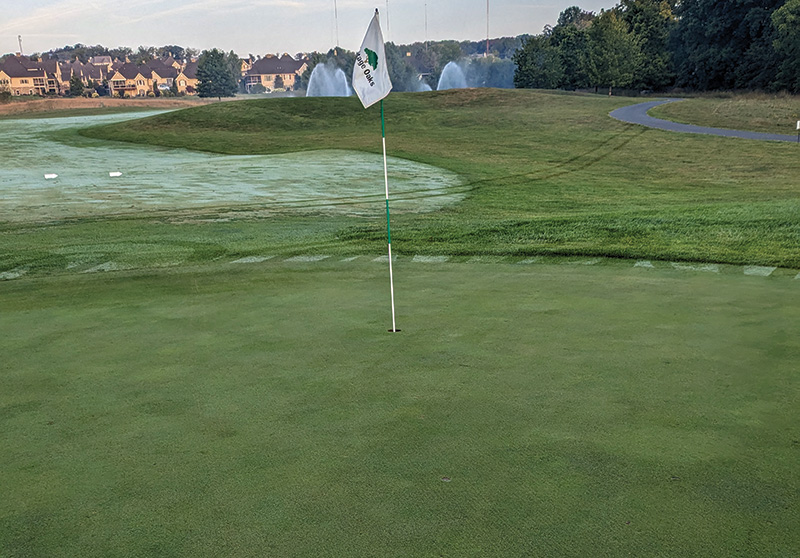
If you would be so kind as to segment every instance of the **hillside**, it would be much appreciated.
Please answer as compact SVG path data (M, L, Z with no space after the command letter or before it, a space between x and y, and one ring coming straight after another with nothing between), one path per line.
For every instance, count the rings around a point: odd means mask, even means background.
M397 249L423 253L534 255L584 255L800 266L797 244L800 230L795 218L800 206L800 195L793 179L797 169L796 146L674 134L614 122L606 114L634 99L522 90L474 90L391 95L385 104L388 154L434 165L459 173L471 191L467 199L455 207L429 214L399 216L396 231ZM234 154L273 153L337 148L380 152L380 120L378 108L364 111L354 98L263 99L217 104L84 131L90 137ZM378 245L383 234L380 222L348 226L337 237L354 248Z

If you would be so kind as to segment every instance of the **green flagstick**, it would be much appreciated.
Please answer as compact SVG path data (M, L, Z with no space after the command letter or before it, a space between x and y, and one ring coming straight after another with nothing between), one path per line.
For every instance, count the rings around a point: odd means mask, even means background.
M389 332L397 332L401 330L396 329L395 312L393 277L392 249L391 244L390 212L389 207L388 173L386 147L385 121L384 110L384 101L380 100L381 114L382 138L385 187L388 248L389 269L392 319L392 328Z

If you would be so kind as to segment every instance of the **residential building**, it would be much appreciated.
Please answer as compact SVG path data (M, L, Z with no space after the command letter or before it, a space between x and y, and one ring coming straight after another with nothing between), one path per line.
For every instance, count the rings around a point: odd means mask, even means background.
M267 92L277 89L294 90L299 77L308 67L306 60L296 60L287 53L279 57L270 55L254 62L245 75L245 89L249 92L254 86L259 85L263 86Z
M175 79L177 82L177 88L179 93L193 95L197 93L197 89L199 82L197 78L197 61L191 61L186 63L182 70L181 69Z
M8 57L0 66L0 88L7 88L14 96L29 95L44 95L47 93L48 79L46 71L36 63L31 61L27 58L17 54L16 56Z
M138 66L132 63L126 63L121 66L108 78L109 92L112 96L137 97L143 97L147 96L148 92L152 92L152 70L146 66Z

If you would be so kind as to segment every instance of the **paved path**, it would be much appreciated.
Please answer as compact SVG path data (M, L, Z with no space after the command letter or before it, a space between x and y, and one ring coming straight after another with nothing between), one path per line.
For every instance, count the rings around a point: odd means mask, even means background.
M669 98L656 101L646 102L617 109L609 113L612 118L625 122L668 131L722 136L756 140L797 142L797 136L792 135L774 134L726 129L683 124L651 117L646 112L658 105L684 100L677 98Z

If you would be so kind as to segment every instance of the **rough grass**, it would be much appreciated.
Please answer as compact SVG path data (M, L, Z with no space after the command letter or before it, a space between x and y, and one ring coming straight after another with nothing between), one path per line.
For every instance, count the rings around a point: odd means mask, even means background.
M795 145L676 134L627 125L609 119L608 111L634 100L526 91L464 90L390 96L386 104L389 153L458 172L472 191L466 201L450 209L426 215L396 215L396 249L412 253L483 254L576 254L634 258L641 257L800 267L800 224L795 217L800 211L800 190L796 179L800 166ZM338 147L380 152L380 124L378 110L363 110L355 99L265 99L256 101L218 104L83 132L94 137L229 153L268 153ZM362 247L377 248L383 225L378 221L345 226L339 235L357 253Z
M798 406L798 297L792 280L635 269L628 265L604 267L490 264L397 264L399 334L390 334L385 266L364 260L360 263L217 265L166 272L71 275L0 283L4 311L0 315L0 448L0 556L51 556L663 556L667 557L792 556L800 552L797 499Z
M659 106L649 112L653 116L687 124L770 133L791 135L796 132L796 125L800 118L800 96L783 95L772 95L752 93L717 96L704 96L692 98L682 102Z

